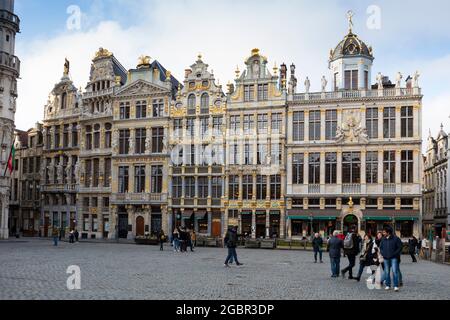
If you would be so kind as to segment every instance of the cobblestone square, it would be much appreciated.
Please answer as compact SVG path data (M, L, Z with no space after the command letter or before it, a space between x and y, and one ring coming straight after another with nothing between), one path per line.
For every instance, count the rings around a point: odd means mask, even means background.
M222 266L226 255L226 249L214 248L197 248L196 252L186 254L174 253L168 245L164 252L160 252L158 247L129 244L89 243L62 243L57 247L53 247L51 241L30 239L15 241L0 241L0 300L29 299L46 300L137 299L175 300L192 299L196 300L211 299L216 300L239 299L313 300L318 299L396 299L401 300L416 299L450 299L449 266L423 261L413 265L408 255L403 257L401 267L404 279L404 286L399 293L368 289L364 280L359 283L353 280L330 278L330 268L328 256L325 252L324 264L313 264L313 253L300 251L262 250L238 249L238 256L245 266L226 269ZM70 265L78 265L81 270L81 290L67 290L66 282L69 275L65 273Z

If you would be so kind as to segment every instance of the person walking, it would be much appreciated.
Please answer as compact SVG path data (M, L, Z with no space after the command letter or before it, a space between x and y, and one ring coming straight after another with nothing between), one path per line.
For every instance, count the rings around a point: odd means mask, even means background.
M74 230L71 230L69 236L69 243L73 244L74 242L74 236L75 238L74 234Z
M360 245L361 239L359 235L357 235L354 228L351 228L344 241L344 252L348 259L349 263L349 265L341 271L342 276L344 279L346 274L348 271L349 275L348 279L353 279L353 267L355 266L356 262L356 257L358 254L360 250Z
M179 232L178 228L175 228L172 235L173 243L174 252L179 252L180 246L179 236Z
M77 229L76 228L74 233L75 239L75 240L78 244L79 240L79 233Z
M332 278L338 278L339 276L340 266L341 252L344 247L344 242L338 237L339 233L337 230L333 232L333 235L328 242L327 246L327 250L329 253L331 264Z
M164 244L166 240L166 237L164 231L163 232L162 228L158 234L158 238L160 245L160 251L163 251L164 249Z
M233 227L228 230L228 231L224 240L224 242L226 245L228 249L228 255L225 261L224 266L228 268L230 267L229 264L230 259L233 257L234 261L235 261L237 266L242 266L243 264L239 262L237 255L236 249L238 240L237 231L237 227Z
M415 256L417 247L418 247L418 241L416 237L414 235L410 240L409 238L408 245L409 253L412 259L413 264L414 263L417 263L417 260Z
M197 236L195 230L193 230L191 235L191 239L193 247L195 248L197 245Z
M54 226L52 233L53 240L54 242L54 246L58 246L59 234L59 228L55 227Z
M385 270L383 279L385 283L385 290L390 290L391 286L391 271L392 269L393 277L394 291L399 292L399 258L402 252L403 244L401 240L394 233L392 227L386 225L383 230L383 238L380 244L380 252L384 259Z
M317 263L317 257L319 253L320 259L320 263L323 263L323 253L322 248L323 244L323 240L320 235L319 233L316 233L313 238L312 243L314 252L314 256L315 262L313 263Z
M361 252L360 259L360 263L359 270L357 275L354 279L359 282L364 271L365 267L370 267L375 264L374 258L374 254L373 250L375 242L369 234L365 234L364 240ZM376 272L372 271L372 275Z
M190 251L193 252L194 252L193 244L192 235L192 231L188 231L187 233L186 231L187 238L187 242L190 248Z

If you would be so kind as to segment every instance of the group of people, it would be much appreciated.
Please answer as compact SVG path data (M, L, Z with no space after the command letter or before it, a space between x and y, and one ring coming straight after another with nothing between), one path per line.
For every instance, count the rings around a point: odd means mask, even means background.
M400 238L396 236L391 226L385 226L382 232L378 233L374 240L370 234L366 234L363 240L355 231L355 229L350 229L343 241L339 231L335 231L327 243L327 247L330 256L332 276L334 279L341 275L344 279L348 272L348 279L353 279L359 282L365 269L370 267L372 275L375 275L375 284L381 285L385 284L385 289L389 290L393 287L396 293L403 284L400 268L401 256L403 248L403 244ZM340 271L340 261L342 254L342 250L349 261L349 265ZM359 269L357 275L353 277L353 269L356 264L356 259L359 254ZM317 251L315 247L315 257L317 257ZM317 234L315 239L320 238ZM321 243L317 239L316 243Z
M52 235L54 244L54 246L58 246L58 241L61 241L64 236L63 232L64 231L57 227L54 227L52 231ZM79 233L77 229L72 229L69 234L69 243L74 243L79 241Z
M196 232L193 230L189 230L185 227L178 227L176 228L175 228L172 234L171 244L172 244L174 252L183 252L187 253L187 248L189 247L191 252L194 252L194 247L195 249L197 239Z

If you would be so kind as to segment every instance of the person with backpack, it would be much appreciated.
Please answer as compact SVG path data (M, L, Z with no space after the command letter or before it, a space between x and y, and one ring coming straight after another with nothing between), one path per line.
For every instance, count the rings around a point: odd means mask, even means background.
M402 251L403 245L401 239L396 236L391 226L385 226L383 230L383 238L380 245L380 252L384 259L385 270L383 278L386 286L384 290L390 290L391 286L391 269L393 274L394 290L395 292L399 292L400 278L399 259Z
M347 272L349 273L349 278L347 279L353 279L353 267L355 266L356 262L356 257L360 251L360 247L361 237L355 233L355 228L351 228L344 241L344 252L348 259L349 263L349 265L341 271L342 276L344 279Z
M235 261L237 266L239 266L244 265L238 261L236 249L238 240L237 232L237 228L235 227L230 227L228 231L224 240L224 242L226 245L228 249L228 255L225 261L224 265L226 268L230 268L229 263L232 257L234 260Z
M313 238L312 243L314 252L314 256L315 262L313 263L317 263L317 257L319 253L320 259L320 263L323 263L323 251L322 253L323 240L319 234L320 233L316 233Z
M338 278L339 276L340 266L341 252L344 247L344 245L343 240L342 240L338 237L339 233L337 230L333 232L333 235L329 240L327 244L327 251L329 252L330 260L331 264L332 278Z
M163 251L164 249L164 244L166 240L166 237L164 231L163 232L162 228L158 234L158 238L160 245L160 251Z

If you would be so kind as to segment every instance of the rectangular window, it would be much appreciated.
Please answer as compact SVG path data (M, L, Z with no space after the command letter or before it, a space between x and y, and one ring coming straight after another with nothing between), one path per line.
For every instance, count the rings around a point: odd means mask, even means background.
M78 126L77 124L73 124L72 127L72 147L78 147Z
M99 173L100 175L99 168L99 159L94 159L93 162L93 187L98 187L99 183Z
M240 116L230 116L230 128L231 134L238 134L240 129Z
M94 145L94 149L99 149L100 147L100 131L96 130L95 129L93 137Z
M293 158L292 173L292 182L295 186L296 185L304 184L304 154L293 154Z
M207 135L209 128L209 118L207 117L203 118L200 118L201 132L201 138L205 138Z
M360 152L344 152L342 155L342 182L345 184L361 184L361 156Z
M401 137L413 137L413 131L414 127L413 122L413 107L409 106L410 107L402 107L401 110Z
M336 184L337 182L337 154L335 153L326 153L325 156L325 183L328 184Z
M203 199L209 198L208 197L208 178L206 177L198 177L198 198Z
M368 71L364 71L364 87L367 91L369 88L369 73Z
M129 187L129 167L125 166L121 166L117 169L119 169L118 179L119 185L119 193L123 194L124 193L128 193Z
M222 185L223 181L221 177L212 177L211 181L212 185L212 198L215 199L221 199L223 195L222 189Z
M130 119L130 102L121 102L120 105L120 118L121 120L126 119Z
M386 107L388 108L384 108L383 115L384 120L383 123L383 137L386 139L391 138L395 138L395 131L396 119L395 115L396 111L395 112L395 107Z
M153 117L164 117L164 100L162 99L158 99L160 100L153 100L152 110L153 112Z
M267 134L268 130L268 115L266 114L259 114L257 119L258 123L258 134Z
M193 177L186 177L185 180L185 197L188 198L194 198L195 196L195 178Z
M172 197L178 199L182 197L182 177L173 177L172 180Z
M244 175L243 178L243 185L242 183L243 191L243 200L251 200L253 197L253 176L251 175Z
M243 124L244 134L254 134L254 115L244 115Z
M304 134L305 130L304 119L304 114L303 110L298 112L294 112L293 115L293 141L304 141Z
M163 175L163 166L159 165L155 166L151 166L151 193L158 194L162 193Z
M283 125L282 117L282 113L273 113L271 117L272 117L271 122L271 129L272 133L277 134L282 132L282 123Z
M135 130L135 153L138 154L143 154L145 153L146 129L144 128L139 128Z
M213 117L213 134L216 135L222 133L223 127L223 117Z
M320 184L320 153L311 153L309 156L309 184Z
M55 143L55 149L59 149L60 147L60 126L56 126L55 129L54 137Z
M69 146L69 136L70 126L71 125L67 124L65 126L64 124L63 135L63 147L66 148Z
M244 85L244 100L245 102L249 102L254 101L254 85Z
M376 108L367 108L366 111L366 126L368 137L371 139L377 139L378 137L378 108L374 107Z
M104 163L105 167L104 172L104 187L110 187L111 171L111 159L109 158L105 158L105 162Z
M277 143L271 145L271 161L270 165L281 165L282 161L282 145Z
M144 193L145 191L145 166L139 165L141 166L135 166L135 179L134 184L135 184L134 188L134 192L137 193Z
M358 90L358 70L346 70L345 73L345 90Z
M320 141L321 139L321 112L319 111L310 111L309 116L309 140L312 141Z
M147 102L145 101L137 101L136 104L136 111L135 109L136 115L136 119L139 119L146 118L147 110Z
M266 164L267 150L267 144L265 143L258 143L257 148L257 164L260 165Z
M258 85L258 101L264 101L268 100L268 84L262 84Z
M163 150L164 128L153 128L152 131L152 153L161 153L164 151Z
M378 183L378 153L379 152L376 151L372 152L367 152L366 155L366 183L369 184L374 184Z
M192 138L194 137L195 129L195 119L193 118L190 118L186 119L186 129L188 136L188 137Z
M183 137L183 120L181 119L175 119L174 121L173 119L173 123L174 135L176 137Z
M256 187L257 189L257 200L266 200L267 194L267 176L259 175L257 175Z
M395 163L396 165L395 155L396 151L386 151L384 152L383 161L383 179L385 184L391 184L395 183L395 174L396 176L395 169Z
M334 140L336 135L337 129L337 111L335 110L327 110L326 113L326 120L325 124L326 128L326 140Z
M120 130L119 133L119 154L123 155L129 153L129 148L130 130L128 129L124 130Z
M245 140L244 149L244 164L247 165L252 165L253 163L253 147L248 140Z
M231 151L229 155L230 158L229 159L231 165L236 165L240 164L239 145L237 141L231 141L230 146L230 151Z
M402 151L401 154L401 182L404 183L413 183L413 151L407 150L409 151Z
M229 178L229 197L230 199L235 200L239 199L239 176L235 175L230 175Z
M281 175L272 175L274 176L270 176L270 187L271 199L273 200L277 200L281 198Z

